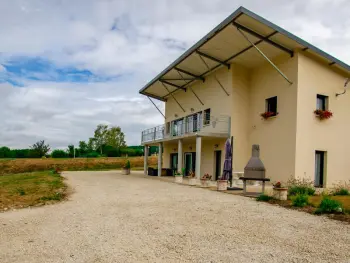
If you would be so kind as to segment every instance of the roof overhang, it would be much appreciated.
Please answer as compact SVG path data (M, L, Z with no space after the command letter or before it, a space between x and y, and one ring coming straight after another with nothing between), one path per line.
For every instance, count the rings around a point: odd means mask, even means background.
M269 58L273 58L285 54L293 57L295 50L301 50L315 56L320 60L332 67L336 68L344 73L344 75L350 76L350 66L294 35L243 7L241 7L232 14L188 50L140 90L141 95L142 94L165 102L168 96L180 90L186 91L187 87L196 81L205 81L205 77L212 72L222 67L230 68L230 63L235 63L240 64L248 68L252 68L257 66L264 62L264 58L258 53L250 42L259 47ZM246 34L250 41L248 41L240 34L239 29Z

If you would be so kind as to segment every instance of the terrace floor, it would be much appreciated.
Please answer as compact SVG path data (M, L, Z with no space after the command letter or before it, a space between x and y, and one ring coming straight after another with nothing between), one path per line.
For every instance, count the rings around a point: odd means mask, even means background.
M263 203L242 196L225 194L214 191L172 183L170 178L163 179L142 176L142 172L134 172L130 175L122 175L117 171L106 172L68 172L64 174L73 192L67 201L49 206L0 213L0 262L185 262L346 262L350 257L350 226L324 217L316 216Z

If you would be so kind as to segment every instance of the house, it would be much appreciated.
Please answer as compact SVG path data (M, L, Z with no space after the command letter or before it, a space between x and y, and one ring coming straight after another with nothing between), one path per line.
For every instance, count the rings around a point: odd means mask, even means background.
M350 156L347 151L350 147L350 92L346 93L345 86L346 79L350 77L350 66L342 62L245 8L241 7L231 15L187 51L139 91L142 95L165 102L165 124L142 132L142 143L146 148L151 145L159 145L161 150L158 169L169 168L181 171L184 167L187 173L192 169L198 178L205 173L212 174L214 180L221 176L224 159L224 143L229 138L233 137L233 171L242 171L250 157L252 144L260 144L261 158L265 165L268 176L272 181L276 180L287 181L290 177L311 178L317 187L328 187L337 181L350 179ZM333 112L333 118L321 120L315 113L317 109L324 113ZM261 114L265 115L266 119L262 118Z

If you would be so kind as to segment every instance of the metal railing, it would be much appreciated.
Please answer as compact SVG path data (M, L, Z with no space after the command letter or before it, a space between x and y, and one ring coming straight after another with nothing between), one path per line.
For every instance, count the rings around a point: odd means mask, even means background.
M141 139L142 143L155 141L175 137L180 137L188 134L199 133L201 132L206 133L229 134L230 124L230 116L219 116L217 117L208 115L203 118L202 114L197 114L195 115L191 115L178 120L173 121L169 123L161 125L142 131L142 137Z

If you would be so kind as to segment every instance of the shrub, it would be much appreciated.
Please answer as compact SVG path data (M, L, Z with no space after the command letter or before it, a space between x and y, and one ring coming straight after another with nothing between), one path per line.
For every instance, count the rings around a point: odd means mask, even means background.
M334 195L338 195L343 196L350 195L350 191L348 189L342 188L337 190L332 194Z
M342 203L336 200L331 199L327 196L325 196L318 207L318 209L314 212L318 214L327 213L341 212L343 211L343 207Z
M260 194L256 199L258 201L262 201L267 202L271 200L272 198L273 197L264 194Z
M288 194L292 196L298 195L311 195L311 196L315 194L314 182L304 178L303 179L297 178L292 178L287 181L288 190Z
M128 160L127 160L124 165L124 169L130 169L131 167L130 161Z
M338 183L333 185L333 189L332 191L333 195L350 195L350 181L348 182L347 182L342 181Z
M292 199L292 205L296 207L306 207L304 206L308 205L308 195L304 194L298 194L293 198Z
M100 154L96 152L91 152L87 154L86 157L89 158L95 158L100 157Z

